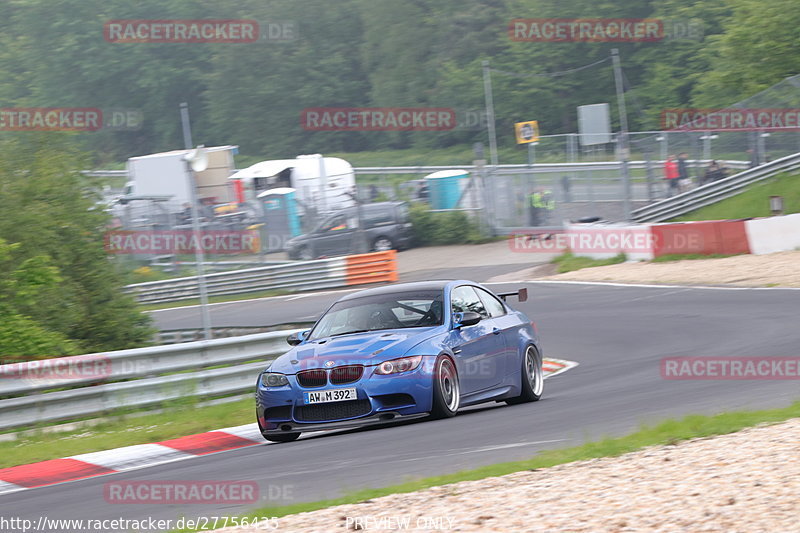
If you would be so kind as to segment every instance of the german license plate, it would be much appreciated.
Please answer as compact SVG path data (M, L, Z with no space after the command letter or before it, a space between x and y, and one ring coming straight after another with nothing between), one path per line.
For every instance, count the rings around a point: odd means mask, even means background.
M357 399L356 388L346 388L344 389L336 389L308 392L304 392L304 403L309 404L353 400Z

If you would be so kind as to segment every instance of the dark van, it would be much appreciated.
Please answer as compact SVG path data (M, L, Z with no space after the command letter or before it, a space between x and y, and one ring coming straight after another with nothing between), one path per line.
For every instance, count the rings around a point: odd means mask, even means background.
M354 206L339 211L327 217L310 233L297 236L287 241L286 248L289 258L307 260L323 257L354 254L358 249L359 234L358 229L358 208ZM381 202L361 205L366 244L369 251L383 251L393 249L403 249L409 246L411 238L411 225L409 220L407 203L402 202Z

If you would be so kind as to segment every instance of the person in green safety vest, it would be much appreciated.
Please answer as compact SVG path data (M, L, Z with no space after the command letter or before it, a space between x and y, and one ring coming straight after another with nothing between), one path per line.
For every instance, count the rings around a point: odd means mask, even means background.
M555 202L552 198L552 191L549 189L538 189L529 195L529 222L531 226L536 226L544 224L549 217L549 212L555 209Z

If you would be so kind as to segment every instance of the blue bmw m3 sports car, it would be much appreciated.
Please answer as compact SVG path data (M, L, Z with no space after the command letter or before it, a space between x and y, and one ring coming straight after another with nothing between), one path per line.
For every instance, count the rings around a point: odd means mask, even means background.
M426 416L441 418L454 416L460 407L491 401L518 403L539 400L543 391L542 354L534 325L526 315L505 304L505 297L516 296L524 302L528 290L496 295L477 283L460 280L405 283L369 289L343 296L324 313L310 330L291 335L287 340L294 348L273 361L258 377L256 397L258 423L263 436L270 441L285 442L295 440L302 432L346 428Z

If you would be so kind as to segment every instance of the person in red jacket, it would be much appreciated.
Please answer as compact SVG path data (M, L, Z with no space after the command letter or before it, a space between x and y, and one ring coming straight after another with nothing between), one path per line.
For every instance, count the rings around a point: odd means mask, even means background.
M671 197L674 193L679 191L679 178L680 176L678 166L674 155L669 155L664 164L664 179L666 179L668 184L668 189L667 193Z

